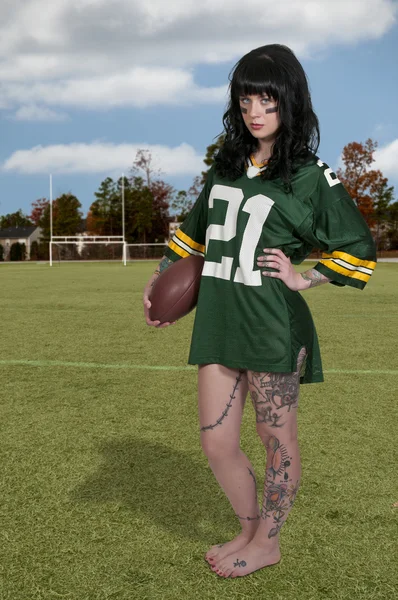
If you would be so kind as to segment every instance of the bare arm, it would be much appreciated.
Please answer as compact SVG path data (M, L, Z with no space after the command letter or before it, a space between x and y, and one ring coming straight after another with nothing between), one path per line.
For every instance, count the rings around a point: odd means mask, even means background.
M144 290L143 301L145 318L148 325L155 326L161 328L171 324L167 323L160 324L160 321L151 321L149 314L149 310L151 306L150 297L151 292L154 284L160 273L164 271L173 261L164 256L163 256L153 275L151 277L147 283Z
M301 273L297 273L293 267L289 258L279 249L271 249L267 248L263 250L266 255L262 255L257 258L257 265L260 267L270 267L278 271L265 271L261 273L265 276L272 278L278 278L282 280L288 288L294 291L300 291L333 281L313 268Z

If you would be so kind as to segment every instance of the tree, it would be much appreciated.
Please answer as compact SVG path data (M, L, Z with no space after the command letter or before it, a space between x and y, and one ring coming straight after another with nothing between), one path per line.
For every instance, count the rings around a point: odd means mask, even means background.
M139 149L136 154L131 171L134 173L136 172L143 171L145 176L146 182L147 187L150 188L151 184L155 177L159 177L162 173L160 169L155 170L152 165L152 156L149 150Z
M37 226L39 226L45 210L49 205L49 200L42 198L37 200L32 203L32 210L29 216L30 220Z
M176 202L177 207L182 208L182 210L178 215L178 221L183 220L193 205L200 193L203 187L206 182L208 173L210 168L213 164L216 155L225 142L225 134L220 134L215 142L207 147L205 157L203 161L208 167L208 169L201 172L201 174L195 177L192 184L187 193L187 201L185 204L183 196L177 197Z
M387 179L378 188L375 193L374 210L371 219L376 221L376 237L375 241L377 250L385 245L390 246L390 243L384 244L388 239L388 234L390 227L388 223L389 219L389 206L393 199L394 187L387 184Z
M140 236L144 243L162 240L168 237L168 224L170 220L168 211L170 202L175 192L174 188L159 178L161 171L153 169L151 153L147 150L139 149L131 170L131 176L129 181L132 191L136 190L133 196L133 205L135 200L137 210L133 208L132 214L134 219L139 223L139 227L135 227L136 232L140 231ZM148 199L152 196L151 205L151 219L149 223ZM142 195L141 201L137 202L138 195ZM144 174L144 179L139 175Z
M395 201L388 206L386 212L387 217L389 226L386 235L388 243L388 249L393 250L398 250L398 201Z
M207 170L201 173L200 185L202 188L206 181L208 172L211 166L213 165L215 157L220 149L223 145L225 141L225 134L220 134L217 139L216 142L208 146L206 150L206 154L203 162L208 166Z
M183 222L189 213L189 212L193 206L193 202L188 194L185 190L180 190L173 199L171 204L171 208L175 214L175 220L178 222Z
M0 217L0 229L6 229L10 227L23 227L32 226L33 224L27 216L26 217L20 208L17 212L8 214L4 216Z
M36 240L32 242L30 249L30 260L38 260L39 258L39 245L37 241Z
M80 202L75 196L70 193L65 193L53 201L53 235L60 236L74 236L79 232L81 225L82 214L80 210L81 206ZM50 240L50 205L48 204L45 208L39 223L42 229L42 239L46 240Z
M364 144L355 142L349 143L344 147L342 158L344 165L344 169L339 168L336 173L338 177L356 203L362 214L370 226L376 225L373 217L376 203L388 193L388 179L384 177L381 171L368 168L374 160L373 154L378 144L369 138Z
M10 252L10 261L21 261L25 260L26 256L26 246L23 242L22 245L20 242L16 242L11 245Z
M129 233L133 234L128 239L134 239L137 241L145 243L149 241L147 238L151 235L152 231L153 213L153 197L148 187L144 185L143 179L139 177L135 177L132 182L131 203L131 208L129 212L129 217L128 221L129 225Z
M116 184L112 178L108 177L100 184L99 190L94 194L96 199L91 205L87 219L87 228L89 232L94 235L122 235L121 198L117 193Z

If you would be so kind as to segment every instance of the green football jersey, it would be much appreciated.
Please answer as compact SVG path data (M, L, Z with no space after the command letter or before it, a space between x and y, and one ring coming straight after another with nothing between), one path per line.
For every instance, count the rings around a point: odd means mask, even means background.
M232 181L216 175L214 166L210 169L206 183L189 215L170 241L165 255L173 261L195 254L205 257L189 357L189 364L217 363L233 368L248 369L260 372L291 372L296 370L298 352L303 345L307 348L307 356L300 375L301 383L323 382L322 365L317 334L309 308L301 294L290 290L280 279L264 277L255 261L265 248L279 248L296 264L300 264L315 247L322 249L322 257L314 268L331 279L331 283L340 286L348 285L363 289L376 266L376 250L370 231L359 210L338 178L326 164L315 157L293 176L291 193L285 193L281 180L263 181L248 158L248 169L239 179Z

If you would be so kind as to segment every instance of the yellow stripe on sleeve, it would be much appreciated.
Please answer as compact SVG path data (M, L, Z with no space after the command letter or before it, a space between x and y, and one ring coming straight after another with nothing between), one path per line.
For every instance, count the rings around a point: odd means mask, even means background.
M190 256L190 254L186 251L180 247L172 241L170 241L169 244L170 249L171 249L177 254L183 258Z
M205 252L205 246L198 243L193 240L183 232L179 229L178 229L175 234L180 240L184 242L193 249L203 253Z
M347 253L339 251L333 251L332 254L326 253L322 253L322 258L339 258L345 260L351 264L357 266L361 266L372 269L375 269L377 263L373 261L362 260L355 257Z
M358 279L365 282L368 282L371 276L357 271L352 271L339 265L338 265L329 259L325 260L320 260L319 262L324 265L328 268L334 271L349 277L353 279Z

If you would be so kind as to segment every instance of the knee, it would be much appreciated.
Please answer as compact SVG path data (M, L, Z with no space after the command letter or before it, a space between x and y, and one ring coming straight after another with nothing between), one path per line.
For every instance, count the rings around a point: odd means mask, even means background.
M264 446L267 448L272 445L274 438L280 443L286 444L295 443L298 441L298 432L296 423L291 424L287 423L279 428L271 428L261 423L257 423L256 427L257 433L261 440Z
M231 442L231 440L226 439L222 436L216 435L214 431L208 431L204 432L201 432L201 446L203 451L207 458L211 461L234 457L237 456L240 450L240 446L239 441L235 442Z

